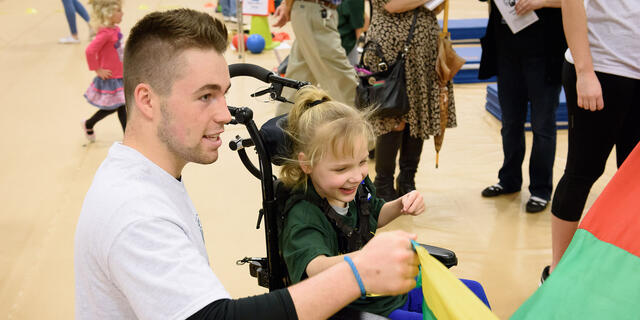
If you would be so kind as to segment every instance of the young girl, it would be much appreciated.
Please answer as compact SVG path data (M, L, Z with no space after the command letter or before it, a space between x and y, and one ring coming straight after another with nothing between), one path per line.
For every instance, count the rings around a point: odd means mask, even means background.
M376 196L375 188L368 176L368 152L375 138L372 128L368 121L369 112L359 110L332 100L326 93L312 86L300 89L295 97L295 105L289 114L287 132L293 142L291 160L284 164L281 173L281 178L285 185L293 190L286 204L287 217L280 235L280 246L292 282L296 283L344 260L346 255L353 256L372 237L376 230L403 214L418 215L424 211L423 198L417 191L413 191L391 202L387 202ZM420 290L414 290L408 295L362 298L349 305L363 311L389 316L393 319L422 319L421 311L422 297ZM409 305L417 307L407 311Z
M91 142L95 141L95 136L93 128L96 123L108 115L117 111L119 120L124 131L126 124L126 115L123 80L123 58L122 35L117 24L121 22L123 14L120 0L94 0L92 4L93 8L93 19L99 32L86 49L86 56L89 70L96 72L96 76L84 95L88 102L99 109L92 117L82 122L82 126L86 137Z

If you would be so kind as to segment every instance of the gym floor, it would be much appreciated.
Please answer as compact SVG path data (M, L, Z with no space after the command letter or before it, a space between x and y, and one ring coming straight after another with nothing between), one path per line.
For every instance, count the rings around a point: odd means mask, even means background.
M57 38L69 35L61 1L30 0L22 1L0 0L0 64L0 86L4 91L0 96L0 212L0 314L12 319L72 318L74 314L73 244L75 228L85 194L97 169L113 143L122 140L122 131L114 114L95 126L97 141L88 145L80 127L81 121L96 111L81 97L95 74L87 70L84 54L88 41L88 27L78 15L77 22L82 43L78 45L58 45ZM403 229L418 234L420 242L446 247L456 252L460 264L450 270L458 277L477 280L484 286L495 313L501 318L508 318L537 288L541 270L551 260L550 210L535 214L526 214L523 207L528 198L528 160L523 165L525 179L522 192L493 199L484 199L479 194L483 188L497 181L497 173L502 161L500 123L484 109L486 84L455 85L458 127L447 130L440 158L440 168L436 170L432 140L426 141L416 182L419 191L424 195L427 209L423 215L416 217L401 217L384 229ZM258 209L261 205L260 184L244 168L236 155L225 144L237 134L249 137L242 127L228 126L223 136L225 143L215 164L206 166L189 164L183 172L184 181L201 218L212 267L232 296L241 297L265 292L248 273L248 266L236 266L236 260L246 257L265 255L264 231L255 229ZM181 7L213 11L205 6L207 0L128 0L124 2L124 19L120 26L125 36L136 21L150 11ZM252 78L233 79L228 99L230 105L252 107L257 124L261 124L274 114L276 104L264 103L248 96L265 85ZM487 17L486 2L451 0L451 19ZM559 130L554 176L554 183L560 178L566 161L567 131ZM271 69L278 65L276 56L271 50L259 54L246 54L246 61ZM593 188L587 206L591 205L616 170L612 154L605 173ZM229 49L225 56L229 63L241 62L236 52ZM286 31L293 37L291 26L273 32ZM288 49L278 50L281 57L286 56ZM528 150L531 143L531 134L527 133Z

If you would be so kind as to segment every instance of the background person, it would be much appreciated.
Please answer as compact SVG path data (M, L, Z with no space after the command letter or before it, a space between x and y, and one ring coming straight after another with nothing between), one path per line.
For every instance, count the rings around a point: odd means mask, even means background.
M503 162L498 174L498 182L484 189L481 193L483 197L493 197L520 191L523 180L522 175L522 165L525 154L525 123L529 101L531 105L530 117L533 139L529 164L530 197L526 204L526 212L533 213L542 211L546 208L551 197L553 186L553 169L556 147L556 115L561 87L561 67L566 44L562 27L562 19L560 9L560 0L521 0L515 3L516 14L522 15L527 14L534 10L539 20L515 34L510 29L503 19L494 2L490 3L490 14L486 34L482 41L483 51L479 73L479 77L484 79L496 75L498 79L498 96L501 110Z
M303 81L307 81L322 88L328 92L333 99L352 106L355 102L355 92L358 81L355 70L348 60L345 51L342 47L340 35L338 31L338 15L336 9L342 0L285 0L276 10L274 14L275 21L273 25L277 27L284 26L290 19L295 37L290 53L285 77ZM276 115L287 113L292 108L290 103L280 103L277 108ZM287 88L286 93L292 96L293 92Z
M366 41L374 41L380 45L385 59L390 64L394 63L399 51L403 49L413 20L414 12L418 14L416 25L410 47L406 57L405 72L410 111L401 117L373 119L373 124L377 137L375 149L375 165L376 175L374 183L380 197L389 202L415 189L415 180L424 140L440 132L440 88L435 66L438 52L438 38L440 30L435 14L424 7L425 0L414 1L410 0L372 0L372 18ZM456 120L453 85L448 83L447 128L457 126ZM374 72L381 71L378 66L381 61L371 46L364 53L364 63ZM398 154L399 173L394 188L394 178Z
M89 28L90 34L90 38L95 34L90 24L90 17L83 5L77 0L62 0L63 5L67 22L70 30L70 36L66 37L60 38L58 42L62 44L71 44L80 43L76 23L76 12L87 22Z
M640 140L640 66L640 42L636 40L640 32L640 3L632 0L603 1L599 0L562 0L562 13L567 40L569 47L563 69L563 84L566 93L569 118L569 140L567 161L564 173L557 186L552 205L552 263L542 271L542 280L546 279L560 261L576 230L592 185L603 173L607 159L615 144L617 164L619 168Z
M86 137L90 142L95 141L95 134L93 129L96 123L116 111L121 125L124 132L126 125L126 114L123 75L123 61L122 34L118 25L122 20L121 0L93 0L93 14L97 24L98 33L85 51L89 70L95 71L96 75L84 96L89 103L99 109L93 116L81 123Z

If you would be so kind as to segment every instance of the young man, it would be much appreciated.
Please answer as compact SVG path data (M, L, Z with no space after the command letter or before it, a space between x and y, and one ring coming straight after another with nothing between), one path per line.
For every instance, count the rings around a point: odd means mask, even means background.
M188 162L210 164L217 160L224 125L231 121L224 95L230 86L228 67L222 55L227 45L227 31L223 24L206 14L186 9L151 13L138 22L131 31L125 48L124 69L125 93L129 117L123 144L115 143L99 169L85 199L77 228L75 242L76 318L153 319L215 318L244 319L325 319L361 295L360 282L366 291L382 294L396 294L406 292L415 286L414 278L417 273L417 259L409 243L415 236L400 232L377 235L352 260L362 280L357 280L351 267L345 262L290 288L254 297L232 300L210 267L198 216L181 180L181 171Z

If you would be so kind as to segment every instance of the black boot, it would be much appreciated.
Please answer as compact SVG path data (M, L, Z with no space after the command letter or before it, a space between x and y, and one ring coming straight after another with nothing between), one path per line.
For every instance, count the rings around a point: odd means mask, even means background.
M375 162L376 176L374 182L378 196L386 201L391 201L396 199L397 195L393 185L396 163L396 159L402 140L402 132L398 131L393 131L378 137L377 136L375 150Z
M400 150L399 165L400 172L396 182L398 197L400 197L411 191L416 190L415 181L415 177L423 147L424 140L417 138L411 137L409 133L409 126L407 125L403 132L402 142Z

